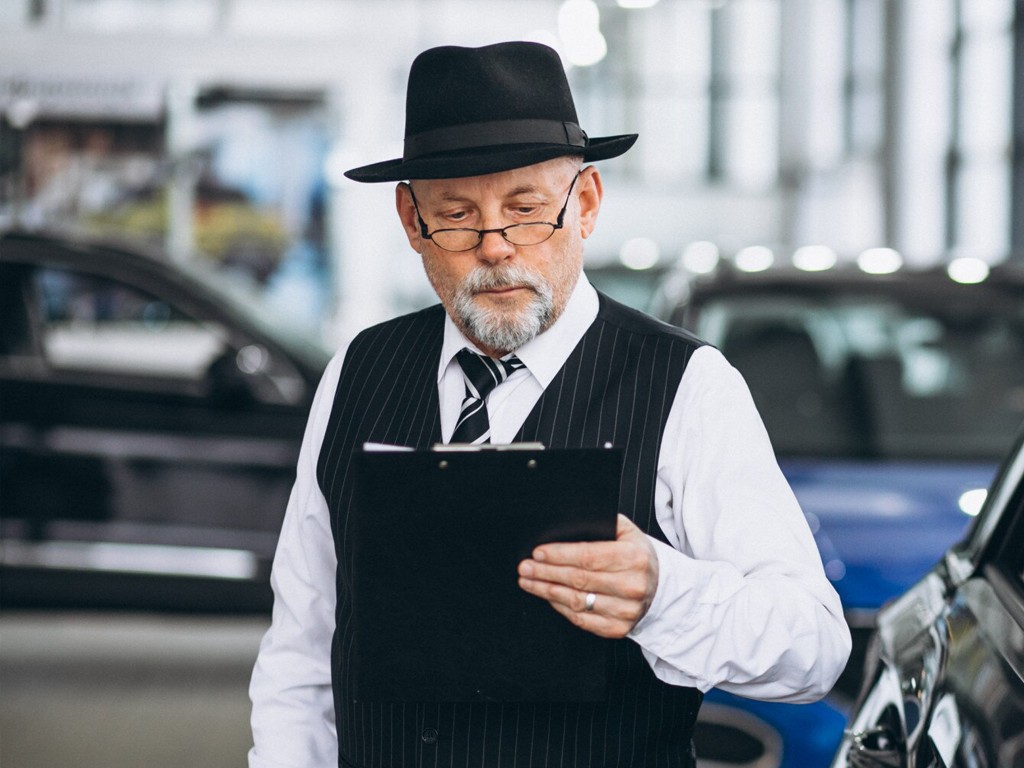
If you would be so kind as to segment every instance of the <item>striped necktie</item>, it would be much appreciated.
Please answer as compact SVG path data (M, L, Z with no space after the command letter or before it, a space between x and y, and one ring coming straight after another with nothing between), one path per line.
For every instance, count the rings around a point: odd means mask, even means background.
M486 398L493 388L503 382L515 371L525 366L514 354L506 359L498 360L482 355L465 348L457 353L456 357L464 375L466 390L459 417L450 442L459 443L482 444L490 441L490 428L486 406Z

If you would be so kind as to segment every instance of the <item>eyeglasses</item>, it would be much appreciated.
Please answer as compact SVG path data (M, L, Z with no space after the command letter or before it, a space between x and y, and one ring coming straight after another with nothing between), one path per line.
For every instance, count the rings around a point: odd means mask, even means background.
M556 230L561 229L568 204L578 173L573 179L568 190L565 201L556 219L556 223L540 222L530 222L511 225L501 228L483 230L468 228L442 228L430 233L420 213L417 201L411 187L409 189L417 215L422 237L431 240L441 249L451 252L463 252L475 249L482 243L484 235L491 233L499 233L505 241L518 246L529 246L541 244L550 238Z

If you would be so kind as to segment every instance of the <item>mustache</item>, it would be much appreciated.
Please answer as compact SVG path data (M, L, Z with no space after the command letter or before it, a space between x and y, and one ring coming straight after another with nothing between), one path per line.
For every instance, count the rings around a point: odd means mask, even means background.
M462 286L463 290L471 293L515 287L526 287L538 293L543 282L538 276L528 269L517 265L498 267L477 267L464 278Z

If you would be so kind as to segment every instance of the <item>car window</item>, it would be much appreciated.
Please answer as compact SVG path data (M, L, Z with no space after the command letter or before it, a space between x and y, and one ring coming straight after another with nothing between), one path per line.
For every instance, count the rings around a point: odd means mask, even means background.
M0 359L10 357L31 356L33 352L33 328L24 294L24 283L22 279L22 271L12 265L0 264Z
M204 377L211 364L226 348L226 333L219 324L194 320L167 301L111 278L59 268L44 268L36 271L33 280L40 317L42 350L49 365L56 369L124 374L197 381Z
M989 561L984 570L993 588L1000 597L1005 608L1015 616L1018 624L1024 627L1024 482L1017 486L1016 492L1001 516L990 551L986 557Z
M1001 568L1008 576L1018 597L1018 603L1024 612L1024 477L1018 475L1016 487L1009 496L998 524L995 528L995 554L994 558ZM993 500L998 504L1001 500L997 497ZM1010 472L1014 469L1011 463Z
M1024 314L1019 301L1002 303L976 298L974 304L947 301L947 297L914 296L912 301L868 294L790 295L749 293L712 298L699 306L695 331L719 348L745 377L778 451L781 455L832 455L995 460L1006 453L1024 417Z

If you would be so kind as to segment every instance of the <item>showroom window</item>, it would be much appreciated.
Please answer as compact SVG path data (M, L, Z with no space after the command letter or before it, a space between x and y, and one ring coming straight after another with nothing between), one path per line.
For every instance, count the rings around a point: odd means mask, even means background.
M642 138L634 151L607 169L606 176L628 173L654 184L677 185L715 183L743 190L763 191L775 185L779 164L780 38L781 13L779 0L734 0L728 3L663 3L646 13L602 6L602 27L616 53L592 67L571 69L569 75L581 115L594 135L638 132Z
M845 37L845 52L843 94L844 98L843 127L845 154L849 156L874 156L883 149L885 118L886 13L887 0L846 0Z
M957 31L951 54L953 66L953 107L948 166L948 243L950 247L999 261L1008 253L1010 229L1011 150L1014 4L1009 0L990 0L980 3L956 1Z
M737 0L712 13L712 68L710 121L709 130L711 141L708 163L708 176L714 180L720 179L742 188L767 188L775 182L778 169L779 89L778 72L780 20L778 3L761 0Z

